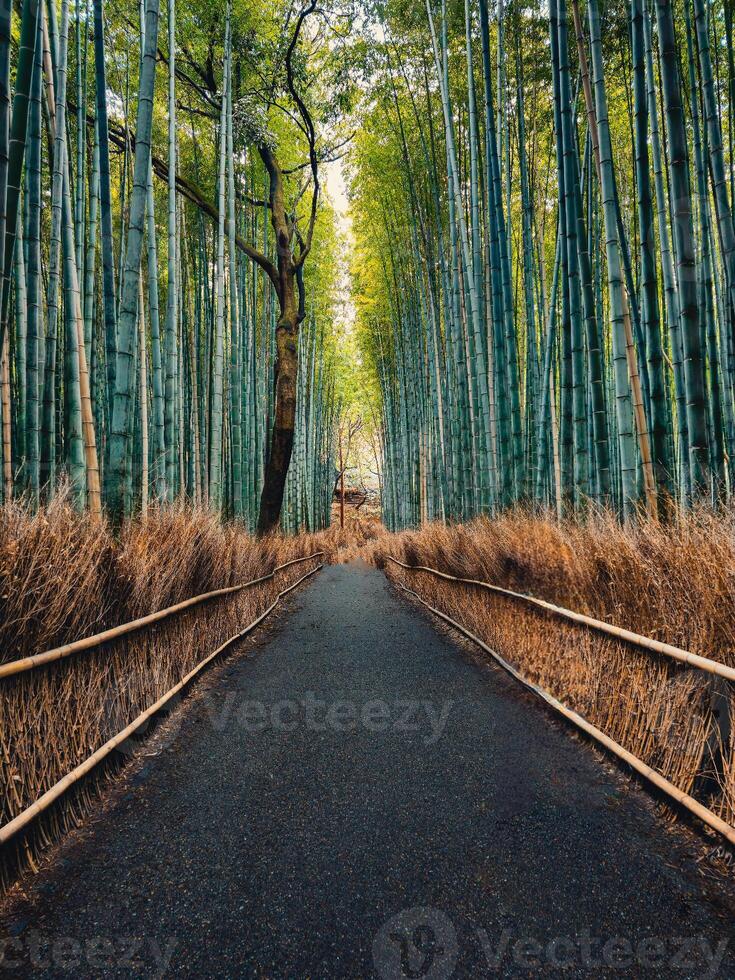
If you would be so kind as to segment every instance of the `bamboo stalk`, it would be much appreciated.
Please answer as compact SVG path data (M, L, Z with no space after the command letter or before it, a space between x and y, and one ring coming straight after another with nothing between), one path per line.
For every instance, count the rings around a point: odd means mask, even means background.
M141 273L139 281L139 293L138 297L139 307L139 339L138 343L140 360L139 371L141 447L141 517L145 520L148 510L148 460L149 450L148 427L148 395L147 372L147 351L145 325L143 278Z
M11 430L11 399L8 334L6 332L2 345L2 352L0 356L0 398L2 414L2 468L3 499L6 504L12 499L13 493L13 480L11 448L12 439Z

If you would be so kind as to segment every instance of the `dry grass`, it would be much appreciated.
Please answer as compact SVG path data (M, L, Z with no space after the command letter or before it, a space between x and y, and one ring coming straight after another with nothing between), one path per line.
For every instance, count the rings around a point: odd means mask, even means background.
M320 547L316 537L254 539L232 527L223 526L211 515L182 508L151 513L147 521L128 524L117 540L105 524L91 522L61 499L45 512L32 515L16 504L0 510L0 662L5 662L64 644L205 592L257 578L284 561L309 554ZM277 593L317 564L309 561L279 572L276 578L228 597L214 600L94 650L0 681L0 825L9 821L171 688L205 656L263 612ZM32 864L36 850L77 822L88 806L95 786L88 782L65 798L26 839L11 844L2 858L6 882L17 865Z
M370 560L373 550L388 534L383 524L377 516L363 513L352 508L347 508L344 528L340 528L338 514L333 513L333 523L328 529L311 535L302 535L299 540L309 543L311 547L325 551L329 563L343 563L360 559Z
M518 511L492 521L482 520L454 527L430 526L377 540L373 557L392 579L400 581L477 634L532 681L537 682L687 792L696 794L731 822L735 819L735 766L732 743L724 748L724 764L717 780L708 779L713 760L705 745L714 731L708 676L620 643L513 600L477 588L445 582L426 573L406 572L384 559L389 553L409 564L423 564L457 576L483 580L538 597L735 666L735 516L700 513L687 516L668 526L645 522L624 529L610 515L597 515L586 523L559 523Z
M649 521L623 528L612 516L603 514L583 524L557 522L515 512L491 521L483 520L453 527L431 525L420 531L394 536L393 540L412 561L420 554L424 563L462 577L475 577L531 594L727 663L735 664L735 512L721 517L704 511L665 526Z

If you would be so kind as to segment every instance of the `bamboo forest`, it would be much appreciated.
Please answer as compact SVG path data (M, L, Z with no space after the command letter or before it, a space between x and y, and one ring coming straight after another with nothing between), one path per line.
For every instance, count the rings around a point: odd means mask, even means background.
M13 0L0 3L0 958L34 975L129 976L121 936L141 936L139 975L426 978L498 975L735 976L735 45L733 0Z
M354 192L359 255L357 290L382 395L386 514L389 525L402 527L427 519L458 520L530 500L563 513L601 503L626 517L644 507L651 515L704 500L714 504L728 499L732 486L733 392L733 58L731 6L701 2L608 4L550 1L547 9L509 3L492 10L483 3L425 5L407 33L404 10L386 19L381 94L366 107L367 124L354 151Z
M105 9L103 3L55 6L34 0L16 14L8 2L3 15L3 120L4 271L2 299L4 496L27 494L35 502L50 500L63 479L80 506L99 516L103 508L116 520L182 496L256 527L268 456L284 453L272 439L285 402L294 452L289 481L281 458L275 524L284 498L286 527L321 527L328 519L337 397L334 380L333 221L317 212L319 190L314 126L306 105L287 115L282 147L273 149L265 127L270 102L277 103L280 87L257 103L252 92L258 80L252 61L262 55L286 61L289 84L298 103L292 64L306 12L294 24L289 52L278 50L276 19L265 38L253 27L261 12L185 10L177 22L174 2L165 13L155 4ZM294 331L301 324L299 352L273 383L284 316ZM310 219L297 227L287 178L312 200ZM302 177L301 151L314 158L312 187ZM323 254L304 267L315 229ZM288 258L278 254L278 235L286 235ZM297 143L308 124L311 136L303 148Z
M735 230L733 222L733 51L730 8L701 2L636 4L523 6L378 4L368 15L344 6L325 12L227 7L221 11L153 5L51 4L38 1L3 14L3 162L2 398L4 495L47 501L65 479L79 505L120 518L182 496L254 527L317 528L327 524L338 418L356 397L371 400L386 523L396 529L428 519L458 520L531 501L562 513L600 504L626 516L729 499L735 455ZM354 240L349 265L357 322L339 321L336 265L344 239L319 168L343 158Z

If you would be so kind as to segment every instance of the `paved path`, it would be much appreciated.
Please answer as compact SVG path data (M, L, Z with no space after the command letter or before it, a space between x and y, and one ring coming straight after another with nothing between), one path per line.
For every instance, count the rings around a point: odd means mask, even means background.
M119 976L427 978L535 975L733 976L733 926L725 904L706 899L680 833L664 830L647 796L627 783L496 669L484 667L390 590L381 572L355 565L325 569L291 604L292 610L251 655L237 654L209 674L174 716L162 726L84 832L65 845L4 918L10 930L3 973L54 976Z

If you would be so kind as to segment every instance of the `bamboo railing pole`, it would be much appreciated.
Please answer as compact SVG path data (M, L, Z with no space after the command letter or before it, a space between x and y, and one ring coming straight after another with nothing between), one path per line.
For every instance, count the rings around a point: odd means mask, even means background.
M735 669L719 662L633 632L553 604L546 601L479 580L459 578L426 566L410 566L391 556L385 558L408 570L427 572L447 580L477 586L508 597L517 599L546 610L556 615L628 643L634 646L666 656L711 674L722 677L729 681L735 681Z
M735 828L734 828L639 759L576 712L567 707L542 688L525 678L513 667L472 632L446 614L432 606L413 591L401 585L402 589L413 596L433 613L457 629L483 649L504 669L528 689L535 693L551 707L597 741L663 792L728 840L731 844L735 845Z
M266 575L248 582L202 594L183 601L170 607L77 641L45 652L0 665L0 679L27 671L49 663L64 659L73 654L97 647L105 643L143 628L206 601L234 593L272 579L276 573L292 565L322 556L322 551L291 560L276 567Z
M281 591L264 612L245 628L227 640L194 668L180 681L157 701L139 715L119 733L106 742L82 763L76 767L55 784L34 803L6 824L0 828L0 846L4 844L30 823L36 817L47 809L74 784L90 771L128 738L190 682L201 670L229 646L249 633L275 608L283 597L323 567L323 562L308 572L287 588ZM285 564L295 564L295 560Z

